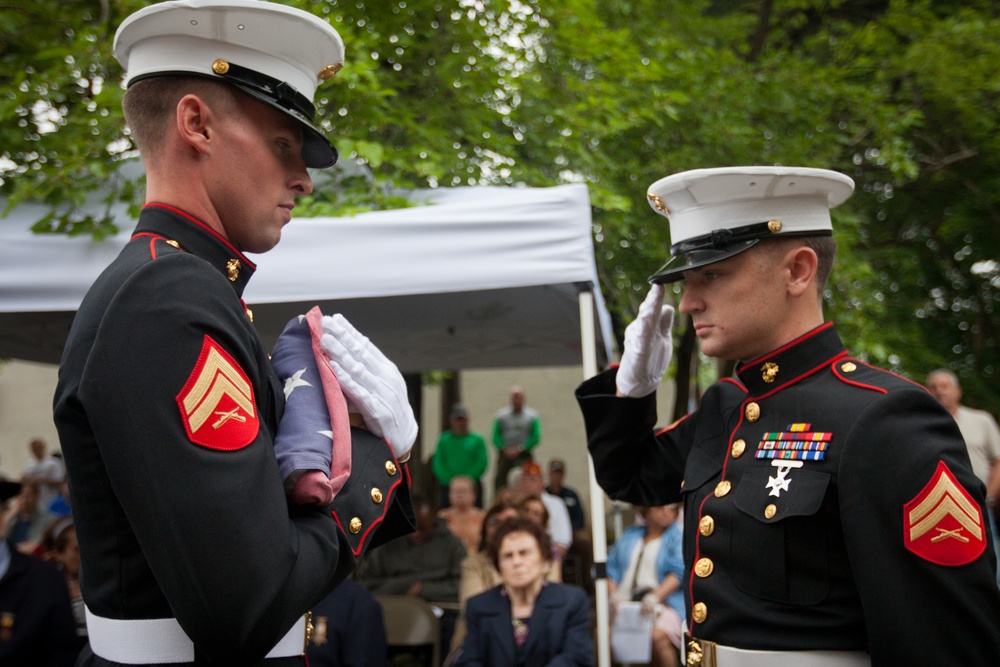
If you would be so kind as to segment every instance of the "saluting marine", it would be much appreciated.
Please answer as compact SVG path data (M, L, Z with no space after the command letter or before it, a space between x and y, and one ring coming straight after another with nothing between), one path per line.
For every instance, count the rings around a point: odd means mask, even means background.
M921 386L851 357L822 313L822 293L835 253L829 210L849 198L854 182L840 173L812 168L736 167L681 172L654 183L647 194L654 209L669 218L673 259L649 280L654 284L627 332L621 365L583 383L577 391L599 482L612 498L646 506L683 500L688 667L976 665L1000 664L1000 593L994 583L995 562L984 512L984 488L972 473L962 437L950 415ZM663 285L685 280L679 311L690 315L704 354L738 362L734 377L722 379L705 391L699 409L656 433L655 392L670 362L673 307L663 305Z
M163 664L304 665L309 609L348 575L366 548L411 531L405 462L417 430L410 411L385 415L386 423L365 420L365 430L340 422L349 436L340 441L332 505L289 503L274 448L278 434L298 425L281 421L286 403L282 385L241 296L256 267L245 253L264 253L277 243L297 198L312 191L308 169L334 165L338 152L312 123L315 88L339 70L344 56L340 35L325 21L303 11L257 0L187 0L151 5L126 18L115 36L115 54L126 69L125 114L147 170L147 199L131 241L91 287L76 316L63 355L55 401L55 419L65 457L82 562L81 582L90 641L78 665ZM407 404L397 369L350 363L339 380L344 389L362 387L377 406ZM350 327L337 342L344 355L372 351L370 343ZM354 396L357 414L373 413ZM327 455L323 480L332 473Z

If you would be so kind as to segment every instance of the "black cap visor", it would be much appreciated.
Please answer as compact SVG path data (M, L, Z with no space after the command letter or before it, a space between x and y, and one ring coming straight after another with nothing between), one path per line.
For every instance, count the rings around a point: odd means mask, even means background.
M225 71L217 72L223 78L256 99L292 117L303 125L303 147L302 154L306 166L312 168L326 168L334 165L338 158L338 153L330 141L313 125L312 120L315 114L315 108L311 101L287 83L265 74L230 62L226 64Z
M287 105L254 87L230 80L233 85L258 100L276 109L285 113L301 123L303 127L303 143L302 154L306 166L310 168L327 168L333 166L337 161L339 156L335 147L311 121L297 109Z
M736 255L756 245L761 239L750 239L720 248L701 249L675 255L655 273L647 279L650 284L668 284L683 279L683 272L712 264Z

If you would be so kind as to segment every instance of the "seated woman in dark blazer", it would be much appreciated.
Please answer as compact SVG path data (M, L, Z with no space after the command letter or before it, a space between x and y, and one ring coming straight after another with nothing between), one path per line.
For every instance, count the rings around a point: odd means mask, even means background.
M581 589L546 581L546 572L551 565L552 553L550 539L542 527L524 517L503 521L488 547L490 556L503 578L503 583L469 599L465 610L468 633L455 666L508 667L593 666L594 658L587 597Z

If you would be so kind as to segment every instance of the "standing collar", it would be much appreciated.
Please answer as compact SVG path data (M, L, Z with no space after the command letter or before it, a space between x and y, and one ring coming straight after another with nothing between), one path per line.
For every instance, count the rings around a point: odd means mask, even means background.
M737 366L736 373L752 397L771 393L823 367L848 354L831 322L827 322L764 356Z
M171 244L206 261L218 270L232 285L238 296L242 297L245 287L256 268L255 264L249 260L227 240L204 223L180 210L164 204L152 203L145 206L140 214L138 223L132 237L161 237Z

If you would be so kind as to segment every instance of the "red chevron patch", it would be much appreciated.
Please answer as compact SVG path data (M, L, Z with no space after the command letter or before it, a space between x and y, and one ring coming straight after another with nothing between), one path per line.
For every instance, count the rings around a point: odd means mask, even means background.
M181 418L190 439L194 443L208 448L225 451L237 450L247 446L256 438L259 428L259 420L256 412L253 388L247 376L238 363L218 344L206 334L200 355L186 384L176 398L180 410Z
M970 563L982 554L986 545L986 533L981 508L957 480L944 462L940 461L931 479L920 493L904 506L904 543L907 549L918 556L936 564L947 566L958 566Z

